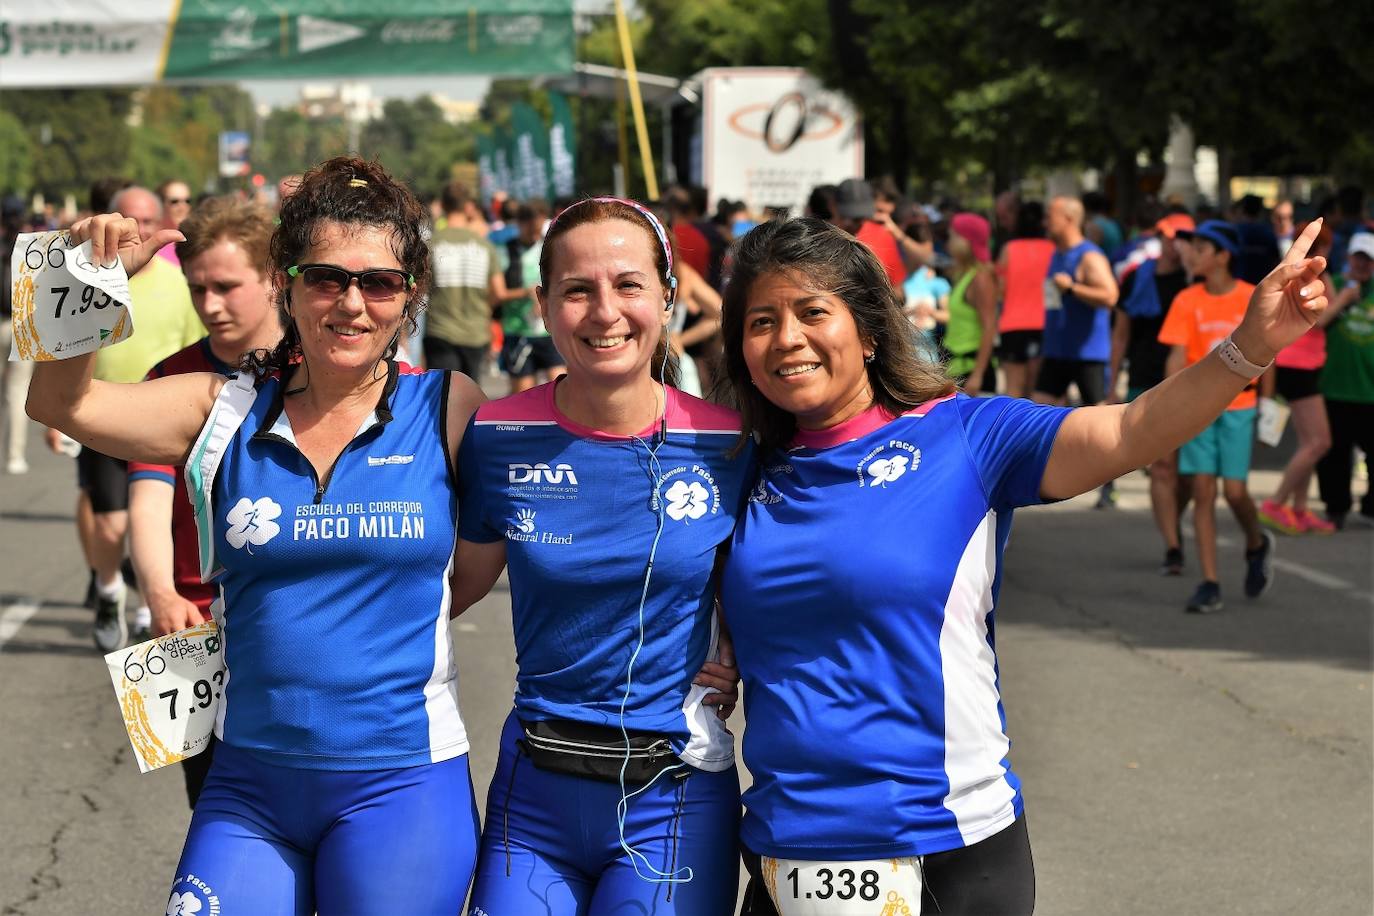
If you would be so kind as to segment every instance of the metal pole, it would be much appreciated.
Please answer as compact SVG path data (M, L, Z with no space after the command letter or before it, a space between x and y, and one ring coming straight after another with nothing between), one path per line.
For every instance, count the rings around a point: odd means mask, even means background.
M637 138L640 149L648 198L655 201L659 195L658 187L639 86L626 14L624 10L623 0L616 0L615 5L618 32L631 100Z

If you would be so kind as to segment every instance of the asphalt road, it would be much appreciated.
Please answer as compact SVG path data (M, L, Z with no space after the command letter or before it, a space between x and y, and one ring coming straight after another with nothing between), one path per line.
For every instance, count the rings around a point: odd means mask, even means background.
M1012 537L998 625L1001 681L1013 743L1012 760L1023 780L1038 876L1039 914L1138 914L1370 914L1374 909L1374 798L1372 783L1371 614L1374 610L1374 531L1280 541L1277 583L1259 602L1241 598L1239 534L1222 512L1225 612L1205 618L1181 613L1195 579L1160 579L1154 571L1161 552L1147 516L1143 477L1124 479L1119 509L1094 512L1089 498L1020 514ZM121 725L108 676L89 640L91 613L79 605L86 582L73 529L74 473L71 460L46 454L34 436L28 476L0 478L0 797L0 914L161 914L189 816L178 771L140 775ZM461 701L471 737L473 778L484 797L501 721L509 709L514 669L505 585L453 625L461 663ZM1275 474L1259 471L1251 483L1260 494L1273 489Z

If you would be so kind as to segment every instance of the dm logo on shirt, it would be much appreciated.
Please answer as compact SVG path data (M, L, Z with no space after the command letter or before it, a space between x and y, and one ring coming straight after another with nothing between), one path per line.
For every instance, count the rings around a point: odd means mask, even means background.
M243 496L228 514L226 520L229 527L225 536L228 543L234 548L245 549L252 555L252 546L262 546L278 534L280 529L274 520L282 514L281 506L267 496L254 501Z
M871 450L857 465L857 476L860 487L885 487L890 483L896 481L910 471L915 471L921 462L921 451L905 441L892 440Z
M664 513L673 520L688 523L719 511L720 494L719 489L708 468L697 465L688 466L684 465L668 471L659 480L652 506L656 512L660 507L660 499Z
M566 463L549 464L544 462L531 463L508 463L508 494L543 499L575 500L578 496L579 481L573 467Z

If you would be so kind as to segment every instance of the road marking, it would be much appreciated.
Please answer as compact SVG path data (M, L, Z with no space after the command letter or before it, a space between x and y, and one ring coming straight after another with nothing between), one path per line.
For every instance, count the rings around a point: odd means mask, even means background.
M0 615L0 649L17 634L20 629L36 612L40 606L40 602L27 598L19 598L5 606Z

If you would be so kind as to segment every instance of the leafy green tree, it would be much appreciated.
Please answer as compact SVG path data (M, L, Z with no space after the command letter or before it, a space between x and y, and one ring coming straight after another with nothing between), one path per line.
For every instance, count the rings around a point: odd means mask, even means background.
M32 142L18 119L8 112L0 111L0 194L28 191L33 185L35 159Z
M7 90L0 98L0 107L25 127L34 155L32 189L52 199L59 199L69 193L84 201L91 182L101 178L124 173L130 139L127 117L131 109L131 91L124 89Z

